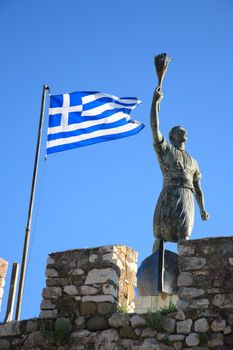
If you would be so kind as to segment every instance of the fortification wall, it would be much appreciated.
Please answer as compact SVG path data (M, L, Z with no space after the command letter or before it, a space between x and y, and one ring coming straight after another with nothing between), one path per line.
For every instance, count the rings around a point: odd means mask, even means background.
M43 295L40 318L24 321L8 323L0 326L0 349L43 350L52 349L89 350L93 349L104 350L130 349L135 350L145 349L152 350L171 350L192 349L201 350L214 349L233 350L233 292L232 288L233 278L233 237L217 238L188 241L181 242L179 263L180 271L178 282L179 286L177 310L167 309L162 312L149 313L139 315L127 312L127 307L131 312L133 307L133 287L135 280L137 254L130 248L123 246L112 246L50 254L48 260L46 271L47 280Z
M0 310L1 312L1 307L3 295L4 291L5 279L8 267L8 262L5 260L1 258L0 259Z

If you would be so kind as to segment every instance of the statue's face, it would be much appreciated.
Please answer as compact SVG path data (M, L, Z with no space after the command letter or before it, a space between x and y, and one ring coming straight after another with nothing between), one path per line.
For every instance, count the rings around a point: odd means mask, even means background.
M176 144L185 143L187 140L187 133L185 129L181 127L180 127L176 129L173 135L174 140Z

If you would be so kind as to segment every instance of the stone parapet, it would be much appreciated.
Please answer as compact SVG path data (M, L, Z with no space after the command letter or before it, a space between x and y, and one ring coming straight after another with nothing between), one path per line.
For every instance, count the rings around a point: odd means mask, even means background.
M1 307L3 295L4 291L5 279L8 267L8 262L5 260L1 258L0 259L0 310L1 312Z
M185 310L208 310L223 311L226 315L233 312L233 237L219 237L217 238L208 238L181 242L179 249L179 265L180 273L178 279L178 287L179 285L178 295L180 299L178 306Z
M165 305L161 310L154 312L150 310L144 314L128 313L126 309L132 307L132 297L131 292L135 283L135 269L136 253L131 249L124 246L111 246L49 254L46 271L47 280L43 295L40 318L16 322L11 322L0 325L0 350L135 350L221 350L233 350L233 309L230 301L232 293L230 285L232 279L233 237L222 238L207 239L182 242L180 249L180 272L178 280L179 288L179 299L176 305Z
M136 286L137 257L137 253L129 247L117 245L103 247L73 250L50 254L47 261L46 274L46 288L44 288L42 293L43 299L41 305L41 309L40 318L46 318L69 317L73 313L78 313L83 316L100 314L105 315L113 313L117 307L122 307L131 313L134 309L134 286Z

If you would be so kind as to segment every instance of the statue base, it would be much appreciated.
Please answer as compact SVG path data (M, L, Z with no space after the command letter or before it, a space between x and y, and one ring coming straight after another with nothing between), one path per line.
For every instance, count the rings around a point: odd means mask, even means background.
M159 270L160 260L159 251L155 252L144 260L141 264L137 272L137 288L139 296L154 296L161 292L164 292L170 294L176 294L177 289L178 267L178 254L168 250L164 251L163 273L162 290L160 290L161 281L159 281L161 274Z

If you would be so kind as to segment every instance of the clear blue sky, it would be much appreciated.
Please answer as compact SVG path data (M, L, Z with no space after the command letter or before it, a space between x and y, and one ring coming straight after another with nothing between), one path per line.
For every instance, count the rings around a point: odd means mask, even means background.
M202 222L196 206L195 223L192 238L233 235L232 223L233 191L232 186L233 102L233 4L231 0L177 0L158 1L152 0L85 1L75 0L1 1L0 7L1 63L0 67L1 85L1 163L1 233L0 256L9 261L9 269L0 321L4 318L12 261L21 262L22 251L29 199L41 97L42 84L49 84L52 94L84 90L95 90L122 96L136 96L144 102L132 113L132 117L143 122L146 126L142 132L132 137L50 155L45 165L43 159L45 152L47 117L46 109L42 148L27 275L22 312L22 318L38 316L42 289L45 285L44 271L48 253L63 250L113 244L123 244L131 246L139 252L139 263L150 254L153 243L152 225L154 208L162 186L161 172L153 150L149 120L151 99L157 80L153 64L153 55L166 51L172 58L164 84L164 98L160 111L161 129L166 138L171 127L175 125L182 125L187 128L189 137L187 151L197 159L203 175L203 189L210 218L209 222ZM175 249L175 245L167 244L168 248Z

